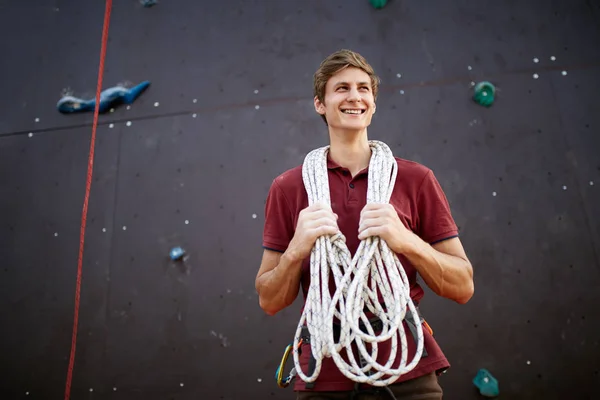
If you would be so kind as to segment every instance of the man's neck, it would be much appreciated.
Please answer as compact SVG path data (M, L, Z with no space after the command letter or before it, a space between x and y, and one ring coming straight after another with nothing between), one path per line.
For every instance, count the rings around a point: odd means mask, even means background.
M329 154L331 159L340 166L348 169L353 177L362 170L368 167L371 155L371 150L368 143L367 133L365 129L363 132L351 133L340 133L330 132L330 147Z

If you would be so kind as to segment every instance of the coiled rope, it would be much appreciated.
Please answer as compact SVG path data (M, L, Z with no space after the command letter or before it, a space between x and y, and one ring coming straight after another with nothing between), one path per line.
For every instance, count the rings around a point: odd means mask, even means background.
M322 236L317 239L310 256L310 274L311 280L304 309L295 334L295 343L299 343L303 325L308 326L311 350L316 362L315 369L311 376L307 376L300 367L298 346L294 346L293 354L296 373L306 382L315 382L320 372L324 357L332 357L339 370L352 381L377 386L387 386L415 367L421 358L423 347L423 334L420 317L410 297L410 286L405 272L396 254L390 250L386 242L378 237L372 237L362 240L353 258L346 245L344 236L340 233L334 236ZM389 147L381 141L368 141L372 154L369 161L367 203L388 203L392 194L397 174L397 163ZM327 155L329 145L312 151L305 158L302 171L304 184L308 195L309 206L319 201L331 205L327 168ZM408 355L406 334L402 323L408 311L412 312L418 338L416 352L411 362L407 364ZM378 344L392 338L390 358L383 364L377 363ZM382 321L382 330L377 335L365 312L365 307ZM336 289L332 298L329 289L329 276L331 272L335 280ZM361 358L365 361L362 367L355 358L351 347L355 344ZM400 340L401 358L398 368L392 368L398 352L398 336ZM336 318L340 326L339 342L334 341L334 324ZM345 348L349 363L339 354ZM360 330L359 321L363 323L367 332ZM383 297L383 307L378 298L378 291Z

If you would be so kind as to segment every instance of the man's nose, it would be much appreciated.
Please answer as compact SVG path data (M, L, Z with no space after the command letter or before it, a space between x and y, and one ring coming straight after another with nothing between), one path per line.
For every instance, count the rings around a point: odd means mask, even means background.
M348 93L348 100L350 101L354 101L354 102L362 100L362 98L359 92L356 88L351 88Z

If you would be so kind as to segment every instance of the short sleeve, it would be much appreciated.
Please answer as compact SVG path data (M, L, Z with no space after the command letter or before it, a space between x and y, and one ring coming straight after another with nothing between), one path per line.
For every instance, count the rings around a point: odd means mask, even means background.
M263 247L267 249L283 252L286 250L294 234L294 221L292 212L288 201L283 191L275 179L274 180L267 196L265 207L265 219L263 235Z
M452 216L449 204L445 194L434 174L430 169L424 179L419 190L417 198L418 223L417 228L419 236L425 241L430 244L454 237L458 236L458 229Z

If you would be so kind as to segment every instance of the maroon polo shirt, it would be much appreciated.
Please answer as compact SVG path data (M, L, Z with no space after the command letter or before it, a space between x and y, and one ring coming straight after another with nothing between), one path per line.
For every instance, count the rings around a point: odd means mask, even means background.
M458 229L453 219L447 199L440 185L430 169L418 163L397 158L398 171L394 189L390 202L396 210L404 225L430 244L458 236ZM263 237L263 248L284 252L293 238L300 211L308 206L308 200L302 177L302 165L283 173L274 180L268 194L265 209L265 221ZM328 157L328 174L330 189L332 211L338 215L338 225L345 238L349 250L353 256L359 246L358 232L360 213L366 203L368 168L361 171L354 177L350 175L349 170L336 164ZM294 390L334 391L353 390L355 384L339 371L332 358L325 358L319 375L312 389L306 389L303 381L299 378L295 380ZM438 373L450 366L446 358L433 337L429 333L427 329L423 329L425 349L428 353L411 372L400 377L396 382L412 379L434 371ZM404 268L410 283L412 301L418 304L424 294L423 288L417 282L417 271L406 258L398 254L399 259ZM303 261L301 283L305 300L310 284L310 256ZM378 360L383 365L389 358L391 344L391 340L379 344ZM308 364L311 350L309 345L305 343L302 347L300 362L304 373L308 375ZM405 322L404 326L408 342L408 362L413 359L416 349L416 344ZM399 354L393 367L397 368L401 358Z

